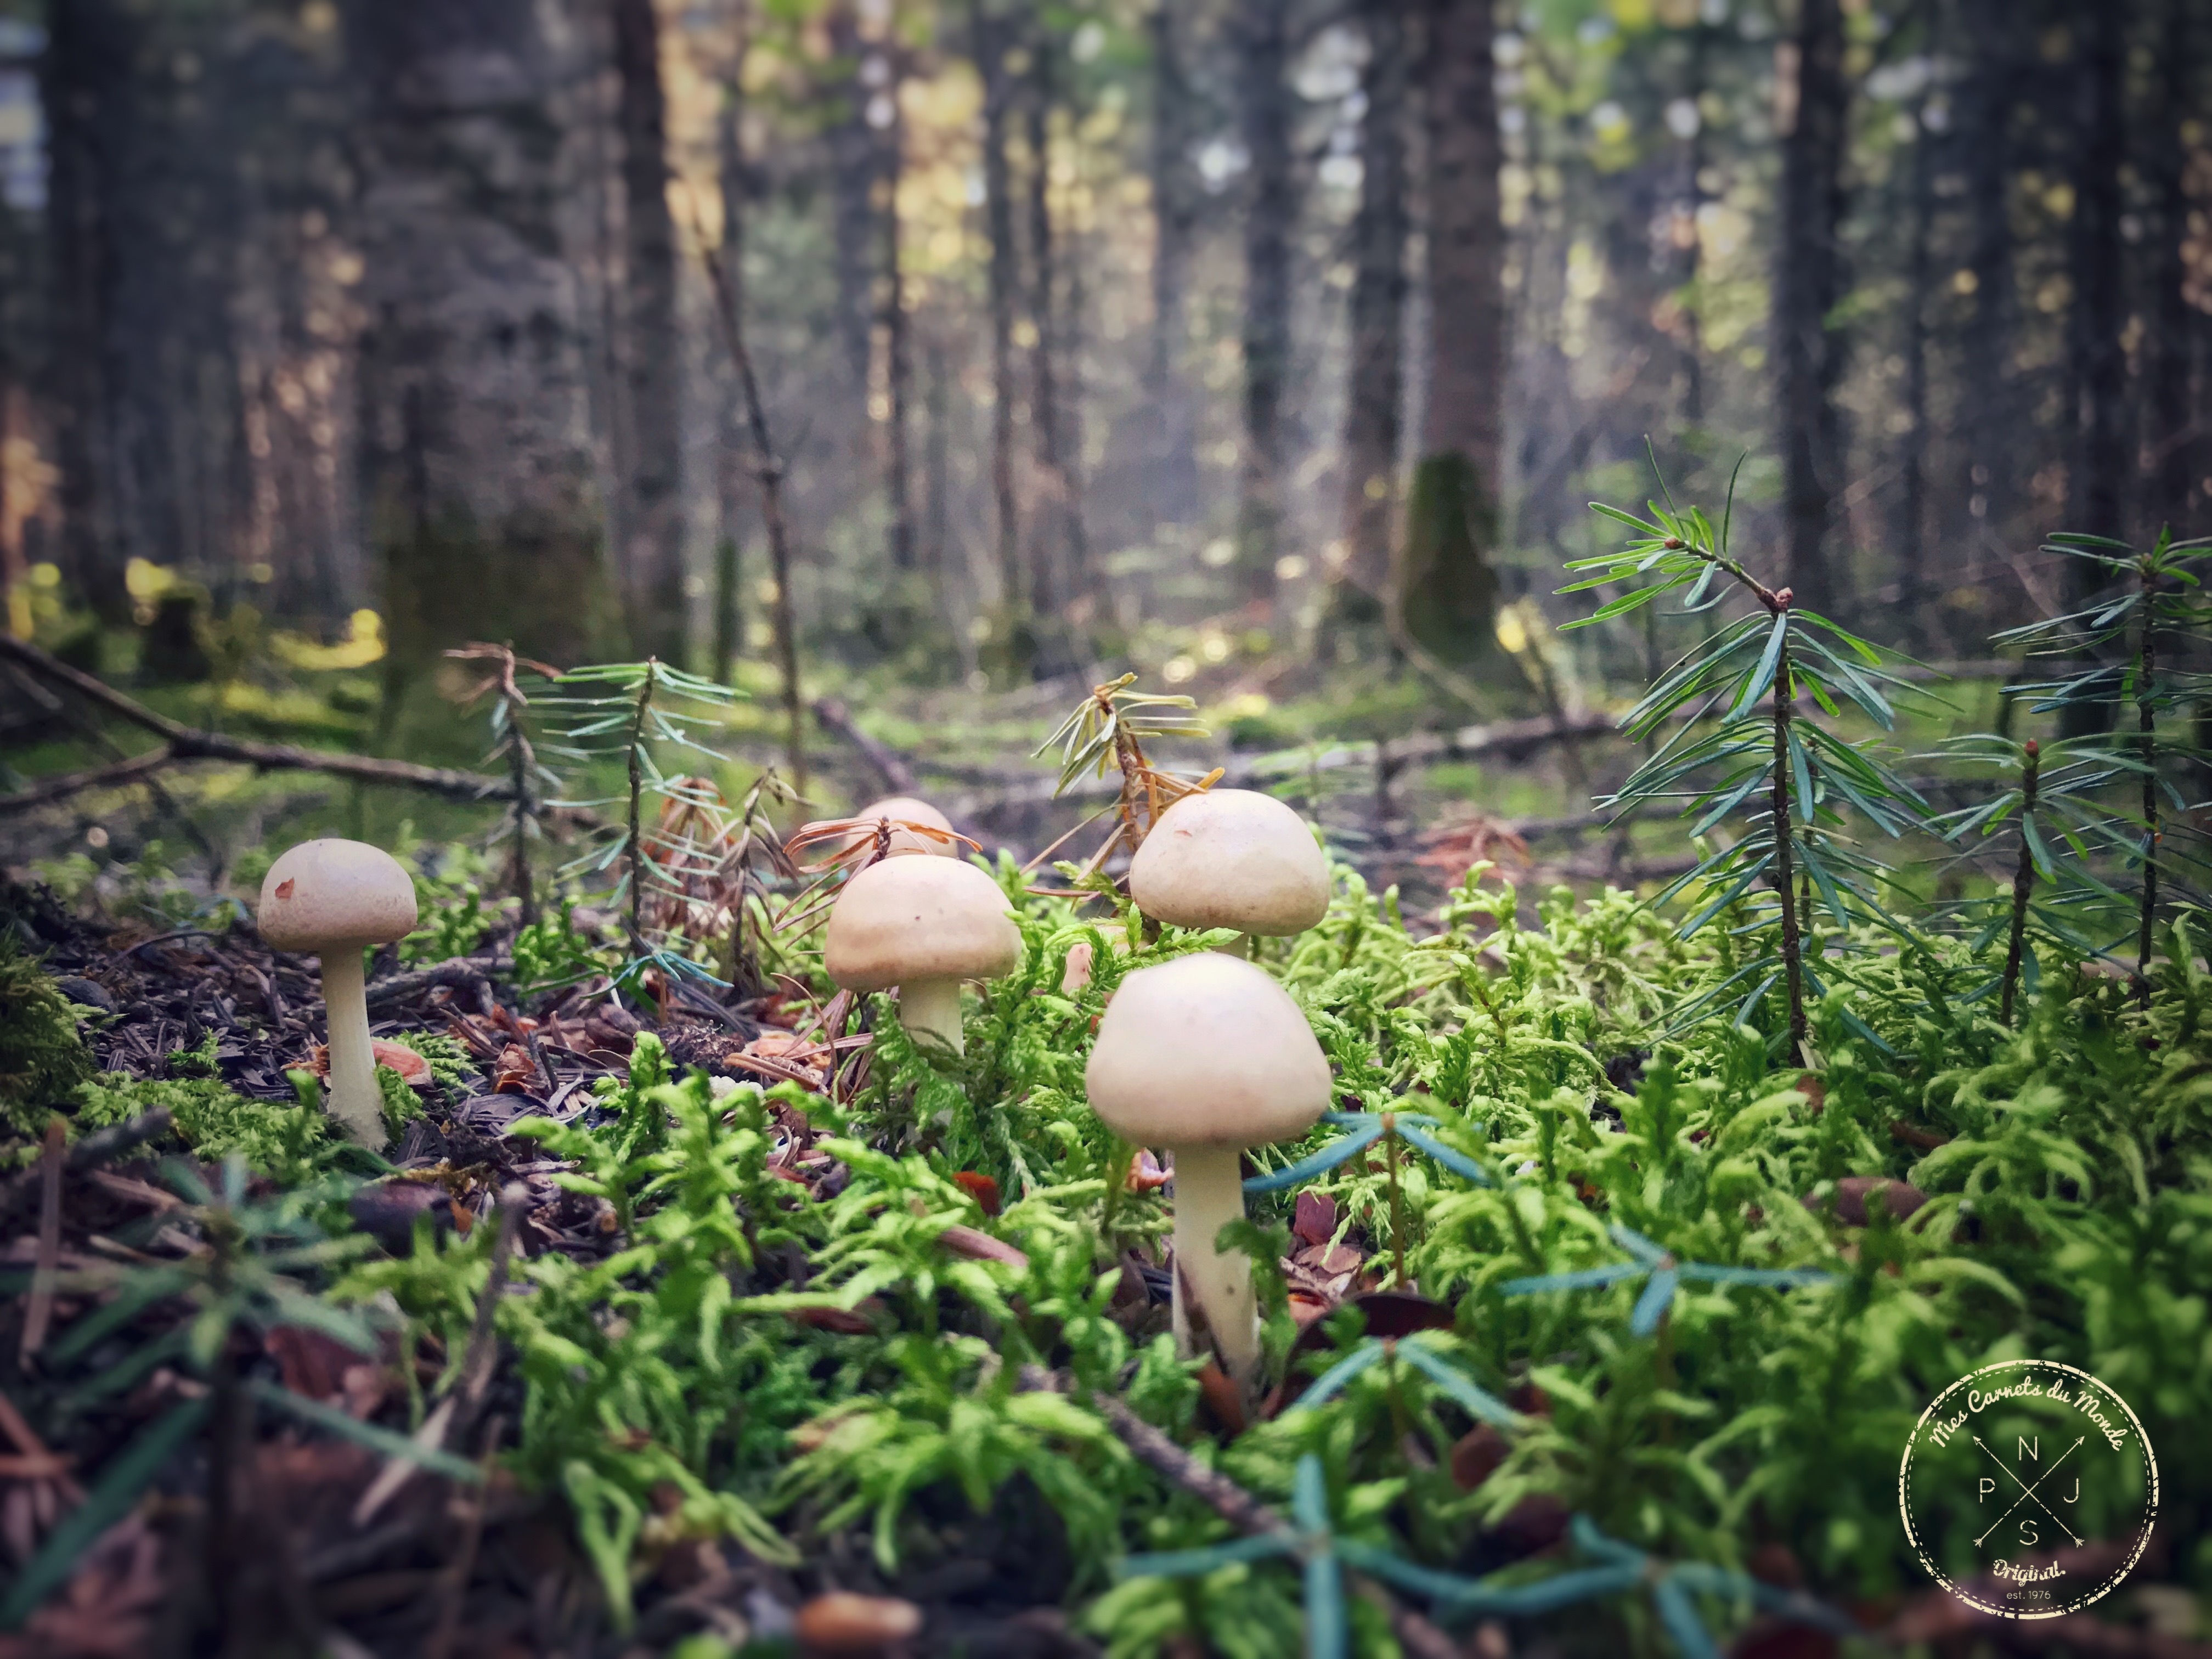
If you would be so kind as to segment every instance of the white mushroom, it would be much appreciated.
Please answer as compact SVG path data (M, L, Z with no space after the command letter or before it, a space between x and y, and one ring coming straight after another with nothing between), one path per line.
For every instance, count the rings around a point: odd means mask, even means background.
M1194 1347L1188 1298L1194 1300L1233 1378L1250 1382L1259 1361L1258 1325L1247 1256L1215 1248L1220 1229L1245 1214L1239 1155L1245 1147L1303 1135L1330 1104L1333 1085L1329 1066L1303 1012L1279 985L1261 969L1222 952L1200 952L1137 971L1122 980L1102 1018L1085 1078L1091 1106L1115 1132L1139 1146L1167 1146L1174 1155L1174 1323L1179 1346L1187 1355Z
M1270 796L1249 790L1216 789L1185 795L1161 814L1131 860L1128 875L1130 894L1146 916L1185 928L1231 927L1245 935L1285 936L1303 932L1323 919L1330 896L1326 863L1309 827L1289 805ZM1243 955L1249 941L1240 940L1231 950Z
M1006 896L981 869L963 860L896 856L862 869L845 884L830 914L824 942L824 969L839 986L859 992L898 988L900 1023L917 1038L926 1034L958 1054L964 1052L958 994L963 980L1002 975L1020 963L1024 944Z
M362 952L368 946L396 941L415 929L418 915L414 884L404 868L380 848L343 839L319 839L291 848L271 866L263 884L258 922L264 939L276 950L315 953L320 960L328 1030L329 1111L352 1138L374 1150L381 1148L386 1140L367 1013Z

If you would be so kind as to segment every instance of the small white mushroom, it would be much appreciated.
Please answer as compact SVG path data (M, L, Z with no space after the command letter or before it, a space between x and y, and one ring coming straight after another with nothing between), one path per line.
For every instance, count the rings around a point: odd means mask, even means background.
M328 1030L329 1110L349 1136L374 1151L386 1140L367 1013L362 952L366 947L396 941L414 930L418 917L414 884L403 866L380 848L343 839L319 839L291 848L270 866L263 885L257 923L264 939L276 950L315 953L320 960Z
M1303 1012L1265 971L1222 952L1200 952L1137 971L1122 980L1102 1018L1085 1078L1091 1106L1115 1132L1139 1146L1167 1146L1174 1155L1174 1327L1185 1355L1194 1348L1187 1297L1194 1299L1232 1377L1249 1385L1260 1361L1258 1327L1247 1255L1215 1249L1220 1229L1245 1214L1239 1155L1245 1147L1302 1136L1328 1107L1334 1089L1331 1071Z
M1131 860L1128 890L1145 915L1184 928L1231 927L1245 935L1289 936L1312 927L1326 915L1330 893L1326 862L1308 824L1286 804L1261 793L1216 788L1186 795L1162 813ZM1249 941L1242 939L1231 951L1244 955Z
M964 1052L959 999L962 981L1000 976L1020 963L1024 945L1006 896L982 870L963 860L893 856L867 867L848 881L832 908L824 939L824 969L837 985L857 992L898 988L900 1022L912 1036L927 1035L959 1054Z

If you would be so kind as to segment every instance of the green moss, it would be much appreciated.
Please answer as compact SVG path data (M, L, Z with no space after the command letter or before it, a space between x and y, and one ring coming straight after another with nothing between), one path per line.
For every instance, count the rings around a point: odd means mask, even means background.
M40 1133L51 1110L64 1109L73 1089L94 1073L94 1059L82 1042L74 1006L57 988L53 981L24 950L12 932L0 932L0 1126L27 1136Z
M307 1179L335 1144L330 1120L320 1106L317 1087L305 1072L292 1073L298 1097L292 1103L266 1102L241 1096L225 1085L215 1069L212 1037L197 1051L183 1051L170 1057L167 1079L131 1079L107 1074L81 1083L75 1096L77 1126L87 1131L129 1120L158 1107L170 1110L176 1134L198 1158L214 1163L236 1152L255 1171L289 1183Z

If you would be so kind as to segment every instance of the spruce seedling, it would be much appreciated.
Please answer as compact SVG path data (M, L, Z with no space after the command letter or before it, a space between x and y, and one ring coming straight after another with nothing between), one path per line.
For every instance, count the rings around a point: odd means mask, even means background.
M1672 722L1676 729L1616 792L1597 804L1625 818L1686 799L1692 837L1702 836L1742 808L1748 814L1745 835L1711 853L1655 899L1659 903L1694 885L1710 896L1681 928L1688 939L1765 879L1778 926L1778 948L1738 967L1728 981L1681 1012L1686 1020L1738 983L1758 977L1738 1016L1747 1015L1778 977L1786 988L1790 1055L1805 1057L1808 990L1824 992L1803 949L1809 890L1817 891L1840 930L1869 920L1895 927L1873 893L1887 872L1841 835L1846 806L1893 838L1918 821L1925 804L1917 791L1883 761L1799 710L1801 693L1833 720L1848 703L1886 732L1895 726L1890 694L1905 686L1883 651L1826 618L1796 606L1791 588L1769 588L1729 552L1731 501L1717 528L1700 508L1647 503L1648 519L1596 502L1592 510L1630 529L1634 538L1624 550L1569 562L1569 571L1592 573L1559 590L1571 594L1625 580L1632 586L1570 628L1613 619L1683 589L1685 614L1712 609L1735 591L1754 600L1756 608L1716 629L1655 683L1620 723L1627 736L1640 742Z
M2147 1006L2149 994L2148 970L2166 860L2161 855L2167 829L2160 801L2182 812L2188 804L2161 775L2161 760L2186 751L2181 745L2160 744L2157 718L2212 687L2212 674L2173 667L2172 659L2187 642L2203 643L2212 618L2212 604L2203 595L2201 569L2212 556L2212 539L2176 541L2169 526L2147 551L2112 538L2071 533L2053 536L2045 551L2087 562L2104 573L2107 591L2086 609L1996 635L1993 644L2025 646L2031 656L2057 654L2090 659L2089 665L2066 678L2021 687L2035 712L2057 710L2068 722L2106 723L2088 718L2109 711L2115 731L2076 740L2110 765L2134 774L2141 787L2140 816L2115 819L2112 839L2138 862L2136 997ZM2131 702L2137 716L2132 739L2117 729L2119 711ZM2184 826L2181 831L2201 843L2202 835Z

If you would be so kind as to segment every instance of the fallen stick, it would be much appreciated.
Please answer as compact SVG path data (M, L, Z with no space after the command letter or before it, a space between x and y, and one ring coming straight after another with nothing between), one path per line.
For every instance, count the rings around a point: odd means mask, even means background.
M512 964L501 958L453 957L422 969L400 972L369 983L365 989L369 1005L400 1001L439 986L464 990L486 980L492 974L507 969Z
M35 646L0 633L0 653L50 683L64 687L122 719L165 739L170 761L204 758L246 764L263 770L307 770L366 781L408 786L464 800L502 800L513 799L510 783L459 770L427 767L403 761L339 754L243 739L189 727L136 702L94 677L63 663Z
M62 1181L65 1159L66 1121L57 1114L49 1119L39 1170L42 1198L35 1266L29 1301L21 1335L18 1365L26 1371L43 1346L53 1311L60 1246Z
M857 726L845 705L836 699L824 696L815 699L810 705L816 720L824 729L852 745L876 769L893 795L917 794L920 787L913 767L896 750Z
M139 780L173 763L178 757L173 750L167 745L108 766L41 779L29 788L0 798L0 816L49 805L88 789L127 784Z
M172 1115L167 1107L156 1107L136 1117L87 1136L68 1150L64 1168L75 1170L94 1166L167 1130ZM0 1182L0 1219L5 1219L21 1199L39 1188L42 1179L42 1166L36 1166Z

